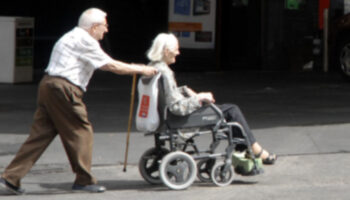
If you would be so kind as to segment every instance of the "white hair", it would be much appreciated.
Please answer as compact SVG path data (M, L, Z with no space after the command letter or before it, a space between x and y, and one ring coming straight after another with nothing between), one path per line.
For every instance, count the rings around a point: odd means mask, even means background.
M161 61L163 58L164 54L164 50L167 49L173 52L178 44L178 40L174 34L170 33L159 33L153 41L151 48L148 50L147 55L147 56L150 61Z
M90 8L86 10L81 14L81 15L78 22L78 25L80 28L87 29L91 28L94 24L103 23L104 23L105 19L106 19L107 13L97 8Z

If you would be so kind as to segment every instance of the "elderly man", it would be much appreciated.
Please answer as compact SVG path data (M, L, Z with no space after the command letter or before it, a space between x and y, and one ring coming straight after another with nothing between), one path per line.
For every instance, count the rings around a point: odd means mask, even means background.
M39 84L37 106L30 134L26 141L21 147L15 157L2 174L0 180L0 186L15 194L23 194L24 190L20 186L20 181L28 172L57 134L60 136L62 142L70 162L72 169L76 175L72 189L90 192L104 192L106 188L98 185L96 180L91 173L92 148L93 144L93 131L92 126L88 119L86 107L82 99L84 93L94 70L99 69L112 72L118 74L132 74L136 73L151 76L158 72L153 68L142 65L129 64L113 59L102 50L98 41L103 39L104 34L108 32L108 26L106 18L107 14L102 10L95 8L90 8L82 13L79 19L78 26L61 37L56 43L53 49L45 75Z

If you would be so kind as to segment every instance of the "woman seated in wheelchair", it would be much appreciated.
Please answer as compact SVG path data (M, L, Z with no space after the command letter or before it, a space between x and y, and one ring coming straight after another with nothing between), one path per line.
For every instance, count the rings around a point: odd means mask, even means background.
M211 92L203 92L197 93L185 86L178 87L174 76L174 72L168 66L176 62L176 56L180 55L178 39L172 33L159 33L153 41L151 48L147 51L147 57L152 62L148 65L154 66L162 74L166 104L172 114L183 116L187 115L200 108L203 103L214 103L215 100ZM217 105L222 111L227 122L232 122L232 121L240 123L245 131L250 142L252 150L256 157L260 157L264 164L274 164L277 158L275 154L270 153L266 150L262 148L260 144L256 140L247 123L239 107L234 104L225 104L221 105ZM237 137L244 137L239 133L234 133L239 135L234 135Z

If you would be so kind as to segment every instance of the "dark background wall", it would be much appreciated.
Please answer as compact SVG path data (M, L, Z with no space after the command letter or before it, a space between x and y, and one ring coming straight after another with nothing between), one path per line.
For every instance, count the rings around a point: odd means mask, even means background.
M239 4L240 0L221 0L222 4L221 13L221 19L222 23L221 32L221 42L220 49L221 69L232 70L232 69L255 70L278 70L297 71L301 70L303 65L316 58L312 54L312 41L315 37L319 37L318 20L318 0L308 0L301 4L300 8L295 10L287 9L285 5L285 0L251 0L246 4Z
M217 0L217 38L216 49L193 50L189 49L181 49L181 54L178 58L176 70L196 71L231 70L239 69L248 70L291 70L296 71L300 70L301 66L313 58L311 42L313 38L318 36L319 30L317 26L318 22L318 0L308 0L297 10L286 10L285 1L277 0L251 0L246 4L237 4L238 0ZM108 14L109 32L101 43L104 49L114 58L128 62L147 62L145 54L156 34L167 31L168 11L168 0L135 0L129 1L83 0L69 1L65 0L39 1L25 1L13 0L11 1L3 1L0 10L0 16L29 16L35 18L34 67L36 74L40 74L47 65L52 47L60 36L71 29L76 25L81 12L90 7L97 7L105 10Z
M316 37L322 37L319 35L318 22L318 0L308 0L301 4L299 9L294 10L286 9L285 5L285 1L277 0L268 0L263 6L262 19L262 42L263 40L262 49L262 69L282 69L296 71L301 70L302 66L314 58L312 54L312 40Z

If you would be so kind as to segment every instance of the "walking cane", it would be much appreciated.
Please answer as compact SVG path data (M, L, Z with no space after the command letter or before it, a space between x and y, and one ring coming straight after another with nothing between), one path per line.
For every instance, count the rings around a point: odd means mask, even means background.
M130 136L130 132L132 124L133 109L134 105L134 100L136 84L136 74L134 74L133 77L131 93L130 111L129 114L128 128L127 133L126 148L125 152L124 165L123 172L126 172L127 160L128 156L128 152Z

